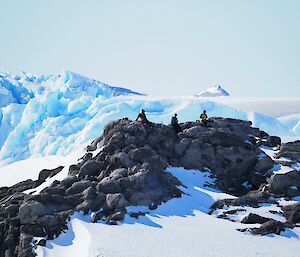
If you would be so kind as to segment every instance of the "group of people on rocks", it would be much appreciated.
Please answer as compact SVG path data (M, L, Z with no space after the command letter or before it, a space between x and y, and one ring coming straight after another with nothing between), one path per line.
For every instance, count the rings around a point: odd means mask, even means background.
M150 127L153 127L153 124L148 120L144 109L142 109L140 113L138 115L136 119L136 121L138 121ZM183 131L178 121L177 115L175 112L174 116L172 116L171 120L171 124L177 134ZM87 151L95 151L97 148L99 142L103 141L103 135L100 136L91 142L91 144L87 146ZM206 113L206 110L204 110L201 114L199 118L200 119L195 122L201 123L200 124L207 127L208 125L208 117ZM123 118L127 120L129 119L127 118Z
M152 123L148 120L144 109L142 109L140 113L138 115L136 119L136 121L140 121L140 122L150 126L151 127L152 127ZM180 125L178 121L177 114L176 112L173 117L172 115L171 122L171 124L173 127L176 133L182 132L182 127L181 129ZM199 118L200 119L195 122L197 122L204 126L208 126L208 117L205 110L204 109Z

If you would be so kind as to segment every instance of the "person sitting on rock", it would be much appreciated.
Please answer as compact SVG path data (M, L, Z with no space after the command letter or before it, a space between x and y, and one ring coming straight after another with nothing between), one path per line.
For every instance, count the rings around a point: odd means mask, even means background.
M182 130L178 122L177 114L175 113L171 120L171 125L172 125L174 129L177 134L180 132L182 132Z
M200 123L205 126L209 125L208 124L208 117L206 113L206 109L205 111L204 109L200 116Z
M150 126L152 126L152 123L148 120L146 116L145 111L143 108L140 113L138 115L136 119L136 121L139 121Z

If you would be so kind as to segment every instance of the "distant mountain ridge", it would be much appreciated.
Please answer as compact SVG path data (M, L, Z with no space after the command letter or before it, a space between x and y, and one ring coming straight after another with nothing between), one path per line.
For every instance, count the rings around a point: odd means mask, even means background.
M207 89L204 91L199 92L194 96L201 97L212 97L225 96L229 96L229 93L220 86L218 85L211 87Z

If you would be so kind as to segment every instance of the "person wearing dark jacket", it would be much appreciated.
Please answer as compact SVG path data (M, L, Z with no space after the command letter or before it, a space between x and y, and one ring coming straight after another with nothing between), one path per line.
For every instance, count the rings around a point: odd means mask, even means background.
M204 110L202 114L200 116L200 123L204 125L205 126L209 125L208 124L208 117L206 113L206 110Z
M180 132L182 132L182 130L178 122L177 114L175 113L171 120L171 125L172 125L174 129L177 134Z
M139 121L145 124L152 126L152 123L148 120L146 116L145 111L143 108L140 113L138 115L136 119L136 121Z

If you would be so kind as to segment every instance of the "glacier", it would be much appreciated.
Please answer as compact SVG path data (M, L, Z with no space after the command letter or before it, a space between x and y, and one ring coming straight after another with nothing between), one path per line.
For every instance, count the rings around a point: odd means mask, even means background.
M135 119L141 108L145 109L149 119L154 122L168 124L172 115L177 112L179 121L196 120L203 109L207 110L209 116L235 118L252 121L254 126L266 131L270 134L289 137L300 135L300 130L287 126L288 124L274 117L251 111L244 111L214 100L210 98L194 97L151 97L124 88L114 87L83 76L67 71L58 76L36 76L23 73L17 76L6 73L1 73L0 81L2 96L6 101L1 100L0 117L0 166L35 156L44 156L55 155L66 156L76 149L85 147L88 143L101 134L106 123L113 120L125 117Z

